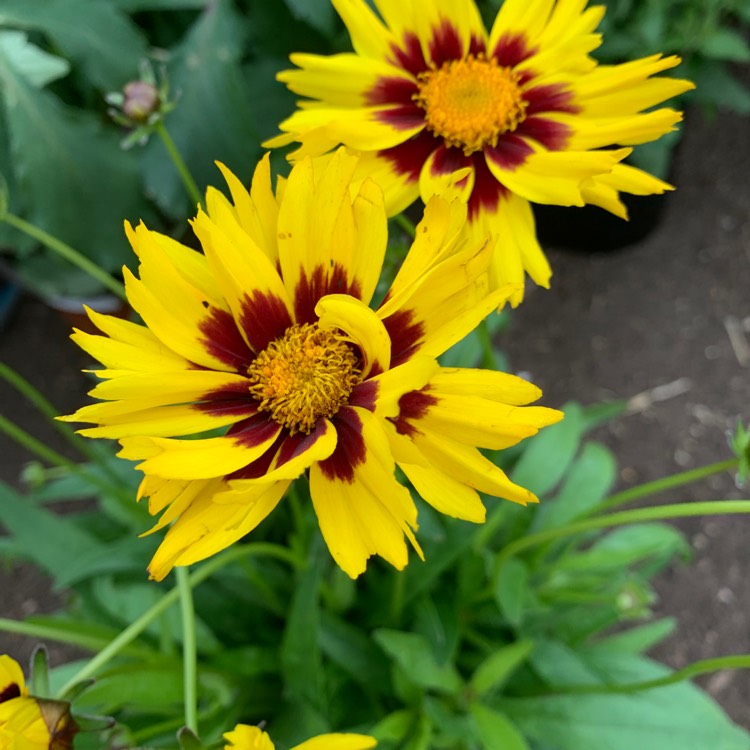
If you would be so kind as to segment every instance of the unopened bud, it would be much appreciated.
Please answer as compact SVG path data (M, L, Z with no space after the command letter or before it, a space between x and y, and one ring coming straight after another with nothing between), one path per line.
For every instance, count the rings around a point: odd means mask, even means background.
M123 90L124 98L122 105L122 111L124 115L134 122L139 123L146 122L151 114L158 111L160 103L159 93L156 87L150 83L143 81L134 81L127 83Z

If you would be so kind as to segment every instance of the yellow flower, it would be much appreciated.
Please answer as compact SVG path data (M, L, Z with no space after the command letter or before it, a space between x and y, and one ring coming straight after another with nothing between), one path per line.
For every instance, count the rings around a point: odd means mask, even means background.
M306 741L296 746L290 750L368 750L375 747L377 743L375 739L365 735L336 733L321 735ZM275 747L269 736L258 727L239 724L231 732L225 733L224 737L228 742L224 750L275 750Z
M384 188L389 216L402 211L421 195L423 201L455 181L469 203L470 227L480 237L498 237L490 275L493 285L523 282L525 271L538 284L547 287L552 272L536 238L531 203L579 206L592 203L626 219L619 191L641 195L660 193L672 187L640 170L621 163L632 149L610 146L632 146L657 139L675 127L682 114L669 108L649 109L693 87L689 81L651 77L680 63L679 57L656 55L620 65L598 65L588 54L602 43L595 30L606 9L600 5L586 9L586 0L505 0L489 33L483 25L474 0L374 0L379 18L364 0L332 0L348 29L355 52L327 56L295 53L290 59L299 69L283 71L278 77L293 91L315 101L305 103L279 127L286 132L264 144L277 147L297 140L301 145L291 158L323 154L340 143L362 152L361 172L370 175ZM521 285L510 300L515 305L523 298Z
M23 673L18 663L6 655L0 655L0 749L5 750L68 750L73 747L73 737L77 729L70 715L68 703L38 699L30 696L24 681Z
M206 196L207 213L200 212L192 224L205 252L201 254L142 226L127 233L140 261L140 280L125 269L127 295L145 326L90 312L91 318L105 336L75 332L74 341L106 366L92 395L102 400L64 419L99 424L82 435L120 439L123 457L137 460L144 477L138 497L149 496L149 511L163 514L153 530L172 525L149 567L151 576L160 581L174 565L187 565L217 553L250 532L274 509L296 477L308 473L312 501L323 536L337 564L353 578L364 571L368 557L378 554L400 570L409 561L405 536L421 556L416 539L417 511L409 490L395 479L397 463L425 500L443 513L480 523L486 514L476 490L522 503L537 500L479 453L477 447L495 449L512 445L562 417L556 410L521 406L540 397L538 388L513 376L488 371L439 368L435 358L466 335L513 290L488 291L489 249L463 236L466 204L435 197L428 205L415 242L387 295L374 310L370 305L380 275L387 242L387 222L381 191L370 179L351 189L357 161L342 149L323 164L303 159L273 194L268 157L258 165L249 194L234 175L224 170L234 203L212 188ZM229 427L224 436L184 438L210 430Z

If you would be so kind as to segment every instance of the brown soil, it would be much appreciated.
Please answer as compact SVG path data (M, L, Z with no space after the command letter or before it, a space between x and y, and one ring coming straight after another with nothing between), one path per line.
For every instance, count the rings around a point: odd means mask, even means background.
M682 393L617 420L597 434L618 456L622 487L729 457L725 434L739 414L750 421L750 357L741 345L750 341L750 147L747 120L725 115L710 124L697 115L690 120L673 179L679 189L669 199L663 223L648 239L621 252L582 256L549 249L554 274L552 291L531 289L526 302L514 315L511 329L500 341L514 369L526 371L545 391L544 404L558 406L571 399L590 404L603 399L626 398L677 381L689 388ZM696 551L691 566L676 566L658 580L658 612L679 618L678 632L655 655L674 668L698 659L750 651L750 519L722 518L680 523ZM67 325L37 301L24 299L7 329L0 336L0 357L45 391L63 413L84 403L86 386L77 373L83 363L80 354L67 340ZM0 571L0 616L16 618L57 607L59 600L36 572L19 565ZM735 670L704 679L704 684L740 725L750 728L750 672ZM0 391L1 412L59 448L53 431L36 417L33 410L2 385ZM670 493L664 500L703 500L746 496L726 473L699 485ZM15 483L28 454L0 436L0 478ZM26 639L0 634L0 650L24 659L33 644Z

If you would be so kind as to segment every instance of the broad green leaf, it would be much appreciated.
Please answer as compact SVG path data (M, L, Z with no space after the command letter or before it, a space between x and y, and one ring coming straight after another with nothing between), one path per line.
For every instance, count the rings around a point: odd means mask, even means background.
M287 692L294 700L306 703L319 710L325 701L320 643L320 624L319 589L323 566L323 558L320 542L311 554L308 567L298 574L286 622L281 648L281 672Z
M470 685L474 694L481 697L501 687L515 670L519 666L526 661L534 648L534 642L530 640L520 640L499 649L488 656L476 669L471 678Z
M718 60L737 62L750 62L750 47L744 37L737 31L727 28L718 28L703 39L699 48L701 53L707 57Z
M368 690L383 694L388 693L390 684L389 670L380 652L369 637L359 628L333 616L324 613L321 621L320 636L320 646L324 654L348 674L350 678Z
M69 63L63 58L50 54L28 41L27 35L19 31L2 30L0 34L0 48L6 57L29 84L36 88L42 88L53 81L63 77L68 74L70 67Z
M632 694L599 694L553 695L545 697L502 700L502 709L530 739L560 750L670 750L705 750L710 747L725 750L749 750L750 736L743 730L735 726L709 697L689 682ZM606 676L610 683L639 682L664 676L669 670L646 659L634 657L630 654L598 653L596 657L589 655L589 667Z
M424 688L444 693L455 694L462 688L461 679L452 664L438 664L426 638L417 634L379 628L373 635L375 641L384 651L390 655L403 671L410 681Z
M22 194L28 220L72 246L108 271L117 270L132 255L124 236L122 224L124 218L134 220L144 214L136 162L119 148L119 137L113 129L105 129L96 115L66 106L49 93L32 87L0 47L0 91L4 99L17 190ZM49 255L45 254L47 265L51 265Z
M703 60L700 65L691 70L689 76L696 84L696 90L690 94L693 101L705 106L716 107L744 115L750 114L750 89L733 76L722 61Z
M538 639L529 660L536 672L551 686L592 685L603 684L604 680L603 676L599 674L586 662L581 654L565 644L557 641Z
M55 579L58 572L66 567L75 556L77 550L87 551L97 549L101 549L104 545L78 527L72 519L59 516L35 505L19 494L6 484L0 482L0 517L3 525L12 536L15 552L18 556L36 563Z
M546 501L538 509L532 526L533 532L562 526L592 511L603 499L613 484L616 477L616 464L613 456L605 447L597 443L591 442L585 445L571 467L569 472L557 497Z
M591 647L594 652L599 650L608 651L621 651L626 653L639 654L647 651L671 635L675 630L677 623L676 618L666 617L638 627L634 627L603 639Z
M525 564L517 558L510 558L503 563L498 572L493 585L495 598L501 611L510 624L517 626L522 622L525 604L529 587L528 581L529 573Z
M432 696L426 696L422 708L433 724L435 737L433 747L464 747L473 745L478 740L476 728L470 717L463 708L457 708L451 700L446 701Z
M96 682L78 699L77 708L84 710L95 710L100 713L109 713L125 707L140 706L147 708L149 713L157 713L166 716L177 715L181 710L183 698L182 664L176 660L170 663L156 664L147 664L143 663L111 670L99 675Z
M581 407L575 403L569 403L563 409L566 417L560 422L544 429L541 433L526 441L526 447L511 474L513 481L540 496L545 495L560 481L577 453L584 429Z
M103 92L120 88L129 80L137 78L139 62L147 55L147 44L145 38L136 25L110 4L96 0L5 0L0 8L0 26L5 25L41 32L47 36L61 53L82 67L88 79Z
M377 723L368 733L380 742L399 742L405 738L416 721L416 716L412 710L401 709L388 715Z
M249 182L260 151L255 122L255 107L241 70L240 61L245 50L247 22L234 8L230 0L214 0L197 19L178 48L174 52L168 66L169 83L173 95L178 92L176 108L167 117L164 123L200 189L224 183L214 161L224 162L242 181ZM168 214L177 219L192 216L194 211L178 173L164 146L158 138L152 138L142 153L147 194Z
M293 16L297 19L305 22L315 28L326 36L330 37L336 29L338 17L332 5L329 0L285 0L286 4Z
M156 540L126 537L113 542L79 551L76 555L70 557L66 565L62 566L56 574L59 587L69 587L85 580L116 572L135 572L144 575L150 559L156 548Z
M503 714L479 704L473 704L470 709L476 723L483 750L530 750L529 746L519 729Z

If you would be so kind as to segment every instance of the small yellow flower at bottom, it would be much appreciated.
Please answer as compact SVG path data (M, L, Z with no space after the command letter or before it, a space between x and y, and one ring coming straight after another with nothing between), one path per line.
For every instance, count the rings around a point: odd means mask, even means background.
M319 735L296 746L290 750L367 750L376 746L377 742L374 738L365 735L340 733ZM224 734L224 738L229 741L224 750L275 750L275 747L268 734L256 726L238 724L232 731Z
M30 696L24 680L23 672L17 662L7 655L0 655L0 749L5 750L71 750L77 727L69 712L69 704L63 702L40 699Z

